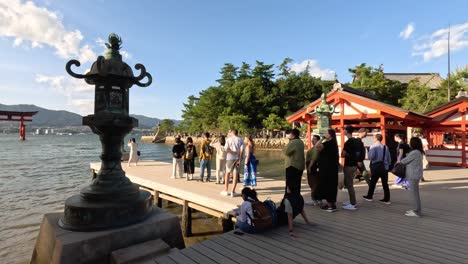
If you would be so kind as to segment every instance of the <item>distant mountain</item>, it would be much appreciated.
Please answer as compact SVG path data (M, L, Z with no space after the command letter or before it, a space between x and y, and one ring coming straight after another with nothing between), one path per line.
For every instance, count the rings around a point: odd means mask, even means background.
M78 114L67 111L61 110L50 110L33 105L8 105L0 104L0 110L7 111L38 111L38 113L33 116L33 120L31 123L27 123L28 126L46 127L57 127L78 126L82 126L82 116ZM153 118L141 115L131 115L139 120L139 129L149 129L155 127L161 120L157 118ZM10 126L14 123L10 122L0 122L0 126ZM181 122L177 120L172 120L177 124ZM17 126L15 123L13 126Z
M31 123L27 123L28 126L49 127L56 127L77 126L81 126L82 121L82 117L80 115L70 112L62 110L50 110L32 105L6 105L0 104L0 110L7 111L39 111L36 115L33 116ZM1 123L6 123L5 121Z

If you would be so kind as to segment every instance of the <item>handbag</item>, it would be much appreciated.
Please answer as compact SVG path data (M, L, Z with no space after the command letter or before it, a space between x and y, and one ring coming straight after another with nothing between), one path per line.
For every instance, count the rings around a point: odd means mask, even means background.
M406 165L401 163L396 163L391 172L397 176L401 178L405 178L406 176Z
M140 156L141 155L140 151L137 151L137 156Z

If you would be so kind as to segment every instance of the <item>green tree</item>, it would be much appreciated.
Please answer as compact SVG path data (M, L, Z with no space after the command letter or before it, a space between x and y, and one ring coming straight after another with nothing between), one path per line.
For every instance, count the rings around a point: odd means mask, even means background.
M269 130L273 130L277 129L279 130L288 127L290 127L290 125L285 119L280 117L275 114L271 113L268 117L262 121L263 127L264 127Z
M216 80L221 86L226 87L230 87L236 80L238 76L238 68L233 65L234 64L229 63L225 63L223 68L220 70L221 78L217 80Z
M169 119L162 119L159 125L159 133L162 133L167 134L169 132L173 132L175 127L174 126L174 121L173 121Z
M383 69L381 66L376 69L363 63L353 68L347 70L352 74L353 78L352 87L376 95L379 100L386 103L397 106L400 106L399 99L401 99L404 93L405 85L397 81L389 80L384 77Z

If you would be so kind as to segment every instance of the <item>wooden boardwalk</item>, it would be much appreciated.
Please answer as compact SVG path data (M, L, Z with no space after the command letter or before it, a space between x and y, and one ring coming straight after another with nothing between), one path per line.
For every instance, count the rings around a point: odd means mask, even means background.
M213 238L179 251L173 251L169 254L145 263L309 263L438 263L468 263L468 169L452 168L439 168L424 172L428 181L420 186L423 211L423 218L404 217L404 212L411 208L407 191L402 189L391 189L392 205L387 205L377 202L383 194L375 194L373 202L364 201L361 197L368 188L363 184L356 185L359 209L355 211L340 210L334 213L324 212L315 207L306 206L306 212L312 224L307 226L299 216L295 221L295 230L299 237L295 238L289 237L286 227L279 227L261 234L249 235L237 235L231 232ZM347 201L347 192L339 192L338 201Z

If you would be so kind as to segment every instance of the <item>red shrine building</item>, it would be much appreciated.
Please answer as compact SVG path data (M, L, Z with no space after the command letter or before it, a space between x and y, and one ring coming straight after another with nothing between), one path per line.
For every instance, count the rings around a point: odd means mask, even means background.
M451 101L425 114L420 114L378 101L374 95L341 84L336 82L331 92L326 95L326 103L335 107L335 111L331 117L331 127L337 131L337 140L341 150L346 137L341 132L346 125L352 125L356 131L360 128L365 128L369 131L368 137L363 140L365 145L369 146L373 144L372 134L379 133L383 135L383 143L387 145L391 151L393 160L395 160L397 144L394 140L394 134L399 133L405 135L410 134L415 127L422 131L429 144L429 150L426 155L430 165L439 165L468 167L467 125L468 113L468 98L466 94L460 93L457 99ZM301 123L307 125L308 148L310 148L311 131L316 127L317 117L314 113L316 106L321 104L320 98L286 118L290 123Z

